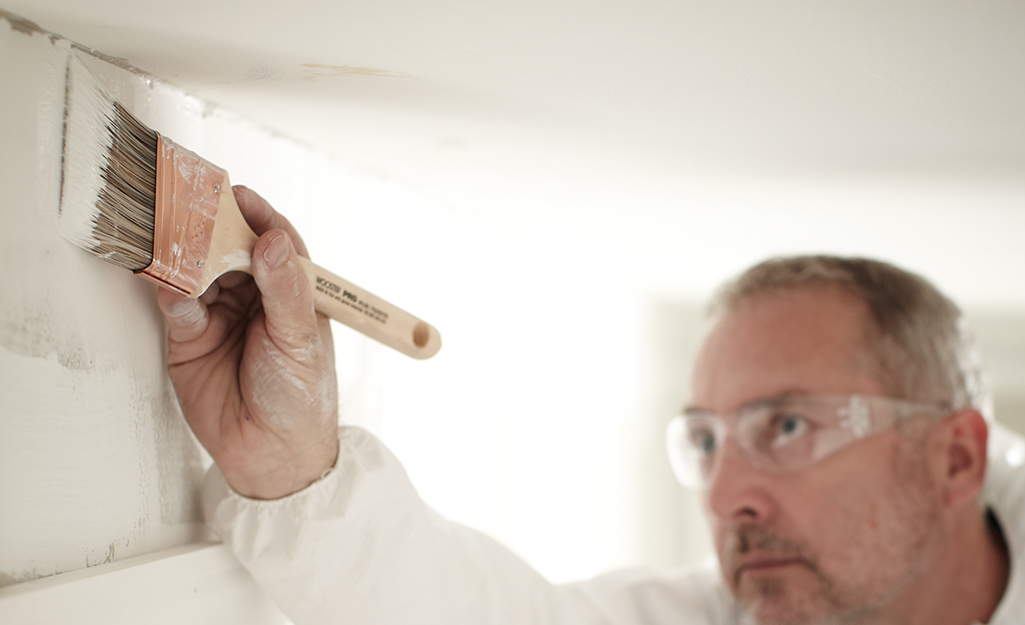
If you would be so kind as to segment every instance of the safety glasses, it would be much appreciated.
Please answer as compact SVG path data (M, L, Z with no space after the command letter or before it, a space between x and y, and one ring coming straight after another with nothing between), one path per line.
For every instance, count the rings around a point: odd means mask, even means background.
M801 470L857 441L884 430L912 416L925 415L940 417L952 413L951 409L943 404L915 402L891 398L853 394L843 395L788 394L748 403L726 418L710 411L688 409L668 423L667 444L671 465L680 483L691 488L706 488L714 471L719 453L727 438L731 436L753 468L764 472L783 473Z

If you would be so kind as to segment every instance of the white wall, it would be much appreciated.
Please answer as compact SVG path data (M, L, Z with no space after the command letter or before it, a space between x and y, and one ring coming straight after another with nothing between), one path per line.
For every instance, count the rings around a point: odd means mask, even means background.
M0 112L0 213L3 223L0 234L0 452L0 587L113 562L209 539L202 522L198 488L210 461L187 429L166 373L163 321L154 302L155 287L76 248L58 236L60 165L65 66L69 54L79 55L120 101L147 123L202 151L210 143L222 146L213 152L231 162L246 163L255 176L268 166L279 173L267 176L268 185L295 198L319 200L309 181L325 174L324 159L249 123L218 110L160 82L93 57L64 40L0 19L0 81L4 86ZM268 151L276 155L269 163L261 156Z
M203 536L196 489L203 472L203 458L179 416L175 397L163 371L162 325L149 288L93 260L57 236L63 84L68 42L15 31L0 21L0 81L4 84L0 116L0 216L0 430L0 586L99 564L193 541Z

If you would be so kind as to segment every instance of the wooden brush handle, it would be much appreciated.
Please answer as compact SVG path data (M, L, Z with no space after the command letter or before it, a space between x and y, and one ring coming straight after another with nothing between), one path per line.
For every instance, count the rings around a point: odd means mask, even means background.
M300 257L312 288L317 311L409 356L418 359L426 359L437 353L441 346L440 334L435 328L401 309L304 258Z
M300 257L313 291L317 311L413 358L426 359L436 354L441 346L440 334L434 327L369 292L318 266L305 258ZM257 238L244 219L235 200L226 172L219 170L219 175L214 182L208 184L210 196L207 201L218 206L206 212L216 214L205 259L197 265L202 268L202 277L197 287L190 290L178 289L187 295L198 297L221 275L230 271L242 271L252 274L251 253ZM169 283L170 288L177 288L175 284Z

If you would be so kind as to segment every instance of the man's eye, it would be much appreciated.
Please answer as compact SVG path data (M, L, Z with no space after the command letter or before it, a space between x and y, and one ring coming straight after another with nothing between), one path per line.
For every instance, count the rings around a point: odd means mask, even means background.
M805 418L796 414L780 414L775 416L772 422L771 434L772 444L776 446L785 444L808 433L810 429L810 422Z
M715 453L716 449L716 443L714 435L710 430L691 430L688 436L691 446L704 456L709 456Z

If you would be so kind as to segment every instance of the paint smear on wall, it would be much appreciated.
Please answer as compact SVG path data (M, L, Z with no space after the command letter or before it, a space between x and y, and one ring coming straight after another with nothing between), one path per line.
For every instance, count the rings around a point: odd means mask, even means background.
M411 75L403 72L397 72L386 70L370 68L316 64L300 64L304 69L300 78L307 81L325 77L340 77L363 76L385 77L396 78L415 78Z

